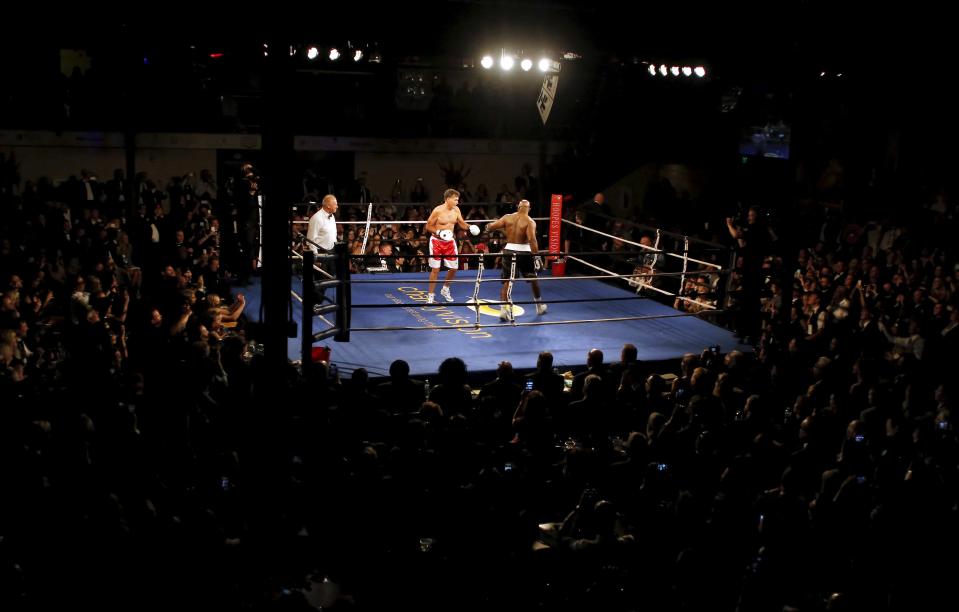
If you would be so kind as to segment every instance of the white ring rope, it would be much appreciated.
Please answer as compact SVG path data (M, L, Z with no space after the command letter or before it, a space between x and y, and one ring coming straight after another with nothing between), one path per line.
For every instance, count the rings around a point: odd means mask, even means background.
M476 280L471 300L474 305L476 324L478 327L480 324L480 315L479 292L483 274L485 269L482 257L478 263Z
M371 217L373 208L372 203L368 205L368 211L362 244L361 253L366 253L366 248L369 235L370 226L371 222Z
M331 274L325 270L314 264L313 267L314 271L318 272L324 275L329 279L334 279L335 277ZM302 260L304 259L302 255L294 251L290 253L289 257L293 259Z
M656 229L657 237L656 242L654 247L642 244L617 236L605 233L571 221L564 219L561 222L574 226L621 242L633 246L639 247L646 250L659 251L658 247L660 235L660 230ZM719 270L723 270L723 266L714 263L692 258L688 258L688 260L702 265L713 267ZM678 258L684 257L675 253L664 252L666 256Z
M424 220L386 220L382 221L370 221L370 225L423 225L428 222ZM465 219L465 222L474 224L491 223L498 219ZM363 224L363 221L336 221L336 225L356 225ZM308 224L309 220L293 220L292 224ZM535 221L548 221L549 217L531 217Z
M663 272L652 274L616 274L611 272L603 275L566 276L562 277L556 276L532 277L528 279L524 277L520 280L535 280L539 282L554 281L604 280L615 279L632 279L638 277L672 277L679 276L681 272ZM355 284L390 284L399 282L395 280L380 278L351 278L350 283ZM457 284L475 283L470 279L453 279L447 282ZM501 282L503 279L485 278L481 282ZM410 282L416 282L416 279L404 279ZM582 260L569 255L569 259ZM703 276L710 273L702 271ZM587 262L582 263L595 267ZM417 273L403 273L407 274L419 274Z
M655 267L659 260L659 254L658 254L661 235L660 230L656 228L656 238L654 243L653 250L657 251L657 254L653 256L652 263L648 266L649 272L655 274ZM638 294L645 288L649 288L655 290L659 290L651 285L653 283L648 283L642 280L636 281L636 293Z
M688 302L693 302L707 309L716 309L715 305L688 298L671 293L663 289L650 285L644 285L647 288L668 296ZM573 256L569 256L568 258L588 266L607 273L607 275L599 278L607 279L612 278L632 278L639 275L617 275L612 272ZM652 275L653 276L662 276L667 273ZM570 278L584 278L582 277L567 277ZM646 277L651 275L642 275Z
M656 238L653 246L653 250L658 251L660 250L659 247L661 239L661 233L660 229L656 229ZM655 267L659 259L658 254L654 257L651 267L650 265L651 270L655 270Z
M328 320L322 315L313 315L320 319L332 329L335 325ZM295 292L296 291L291 290L291 295L298 301L302 304L304 299Z
M680 292L684 291L686 278L688 260L689 242L688 237L684 237L684 256L683 261L682 274L680 278Z
M699 316L703 313L685 313L654 315L645 315L591 319L556 321L539 321L516 323L518 322L506 323L470 325L432 326L406 326L368 327L363 328L351 327L351 332L402 331L463 329L473 329L526 326L536 326L593 323L618 322L669 318L692 317Z

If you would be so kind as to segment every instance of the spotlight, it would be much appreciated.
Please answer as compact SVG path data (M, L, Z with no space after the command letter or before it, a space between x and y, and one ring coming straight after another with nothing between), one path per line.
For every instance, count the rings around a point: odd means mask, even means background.
M651 76L656 76L657 72L656 66L652 65L648 66L648 70Z
M363 56L363 51L359 49L354 50L354 54L353 58L355 62L358 62L362 60Z
M706 72L706 71L702 66L698 66L693 69L693 71L696 76L701 78L705 76Z
M515 62L513 57L509 55L502 55L500 62L500 66L502 70L507 71L511 70L513 67Z
M550 68L552 61L548 58L541 58L538 63L538 67L539 71L543 72L547 72Z
M679 76L680 72L680 71L679 67L674 66L670 68L670 71L673 76Z
M481 66L485 69L489 69L493 66L494 60L490 55L484 55L481 61Z
M318 49L315 47L309 47L307 51L307 55L308 59L312 60L318 57Z
M521 61L521 67L523 71L527 71L527 72L532 68L533 64L532 60L528 59L530 58L526 58Z
M336 47L334 47L330 49L329 55L329 59L332 61L336 61L341 55L339 51Z
M686 66L682 67L682 74L687 77L690 77L692 74L692 70L689 66Z
M659 70L660 74L663 76L667 76L668 72L668 69L666 65L660 65Z

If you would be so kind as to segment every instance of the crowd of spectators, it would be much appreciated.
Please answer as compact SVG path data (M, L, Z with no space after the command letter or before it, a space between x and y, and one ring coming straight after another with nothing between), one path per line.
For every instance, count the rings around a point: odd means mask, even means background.
M455 356L437 360L437 373L425 382L411 379L404 355L395 355L389 379L375 380L361 367L340 378L319 361L308 380L289 367L285 402L268 396L253 323L245 319L242 277L252 270L246 231L256 174L250 169L231 183L218 184L209 173L178 178L161 190L144 176L129 190L121 173L102 185L91 172L57 186L43 180L4 186L0 230L0 377L3 496L0 517L0 607L13 610L72 606L162 610L184 605L207 609L382 609L403 602L421 609L786 610L935 610L950 602L958 521L955 355L959 353L959 272L954 244L956 205L945 192L903 218L866 221L812 207L797 227L795 260L764 240L757 291L755 352L706 347L674 364L638 362L639 337L626 339L617 360L583 342L584 361L572 377L557 373L546 345L532 374L516 373L508 360L467 364ZM428 211L379 201L376 216L399 225L379 225L378 238L412 246L423 230L402 226ZM496 203L463 203L468 219L501 213ZM789 261L797 261L789 303L778 284ZM743 250L736 223L725 241Z

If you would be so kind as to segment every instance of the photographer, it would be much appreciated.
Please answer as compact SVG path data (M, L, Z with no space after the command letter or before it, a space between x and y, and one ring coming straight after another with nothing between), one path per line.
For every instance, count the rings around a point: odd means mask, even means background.
M738 257L737 267L740 269L743 281L741 302L738 319L736 323L737 333L747 342L751 339L757 337L760 306L760 293L764 283L762 267L764 258L770 247L770 235L768 227L762 221L759 206L751 206L748 210L745 224L739 223L732 217L726 217L727 228L731 236L736 242Z

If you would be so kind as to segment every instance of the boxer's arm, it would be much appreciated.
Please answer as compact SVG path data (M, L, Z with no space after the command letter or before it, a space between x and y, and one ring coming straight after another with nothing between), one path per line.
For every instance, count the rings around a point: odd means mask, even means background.
M426 229L427 233L431 235L435 235L437 231L436 226L438 218L438 209L434 209L429 218L426 224Z
M536 236L536 232L535 221L531 220L527 227L526 232L527 240L531 248L534 255L539 252L538 244Z
M505 216L504 216L486 225L486 231L489 232L502 229L506 226Z
M457 217L455 221L455 225L461 229L468 230L469 226L465 221L459 208L457 208Z

